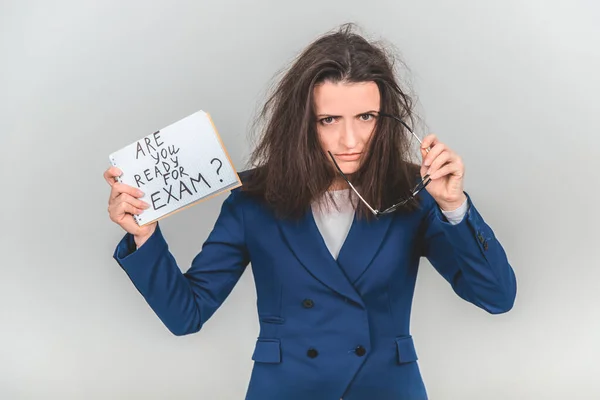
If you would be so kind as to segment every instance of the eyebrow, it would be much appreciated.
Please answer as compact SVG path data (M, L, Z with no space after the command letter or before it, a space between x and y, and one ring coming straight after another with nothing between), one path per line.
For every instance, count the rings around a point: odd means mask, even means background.
M357 117L361 115L370 114L377 114L380 112L376 110L370 110L368 111L362 112L358 114L355 115L355 117ZM318 114L317 117L334 117L338 118L342 117L340 115L328 114Z

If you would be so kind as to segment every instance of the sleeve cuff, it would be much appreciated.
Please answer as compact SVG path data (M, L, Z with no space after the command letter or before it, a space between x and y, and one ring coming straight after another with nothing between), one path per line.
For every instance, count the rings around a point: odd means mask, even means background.
M447 221L453 225L460 223L464 218L467 212L468 208L468 198L466 198L462 205L455 210L447 211L440 209L441 213L446 217Z
M493 242L494 238L494 234L486 224L476 208L473 204L472 200L467 192L465 192L467 197L466 212L461 220L455 224L444 221L445 216L440 207L436 207L436 212L441 225L441 229L445 232L446 236L453 246L458 252L462 249L467 249L474 244L480 248L483 254L487 256L489 244Z
M133 235L126 233L117 246L114 252L113 257L123 269L127 270L139 266L143 266L156 261L160 254L168 248L168 246L162 234L159 223L157 225L155 231L139 249L137 250Z

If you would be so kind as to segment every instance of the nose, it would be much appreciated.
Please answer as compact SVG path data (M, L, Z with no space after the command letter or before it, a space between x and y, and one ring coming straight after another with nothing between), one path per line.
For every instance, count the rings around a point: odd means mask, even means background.
M358 142L358 136L357 138L358 133L353 124L353 121L346 121L342 128L342 131L340 136L341 142L345 148L351 149L355 148Z

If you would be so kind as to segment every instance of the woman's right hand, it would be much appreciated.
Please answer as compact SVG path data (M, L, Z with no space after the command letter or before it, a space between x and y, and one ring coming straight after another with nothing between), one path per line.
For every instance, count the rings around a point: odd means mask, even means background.
M133 235L138 248L150 237L155 230L157 223L156 221L140 227L133 218L134 213L138 215L144 210L149 208L149 204L139 199L143 194L139 189L118 182L115 178L121 175L121 170L115 167L110 167L104 173L104 178L111 187L111 190L108 203L108 212L111 220L121 226L127 232Z

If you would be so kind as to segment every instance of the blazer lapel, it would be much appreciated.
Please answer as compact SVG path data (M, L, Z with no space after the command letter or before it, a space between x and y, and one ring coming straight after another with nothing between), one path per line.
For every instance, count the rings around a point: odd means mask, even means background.
M393 212L392 214L382 215L377 219L370 220L360 219L355 215L353 224L343 245L338 256L337 262L343 269L353 285L370 265L372 260L383 242L388 231L390 224L394 217Z
M363 304L361 297L350 282L327 248L314 220L310 207L299 221L283 220L279 220L279 227L286 242L296 257L307 271L322 283L334 291L345 297L350 299L359 304Z

